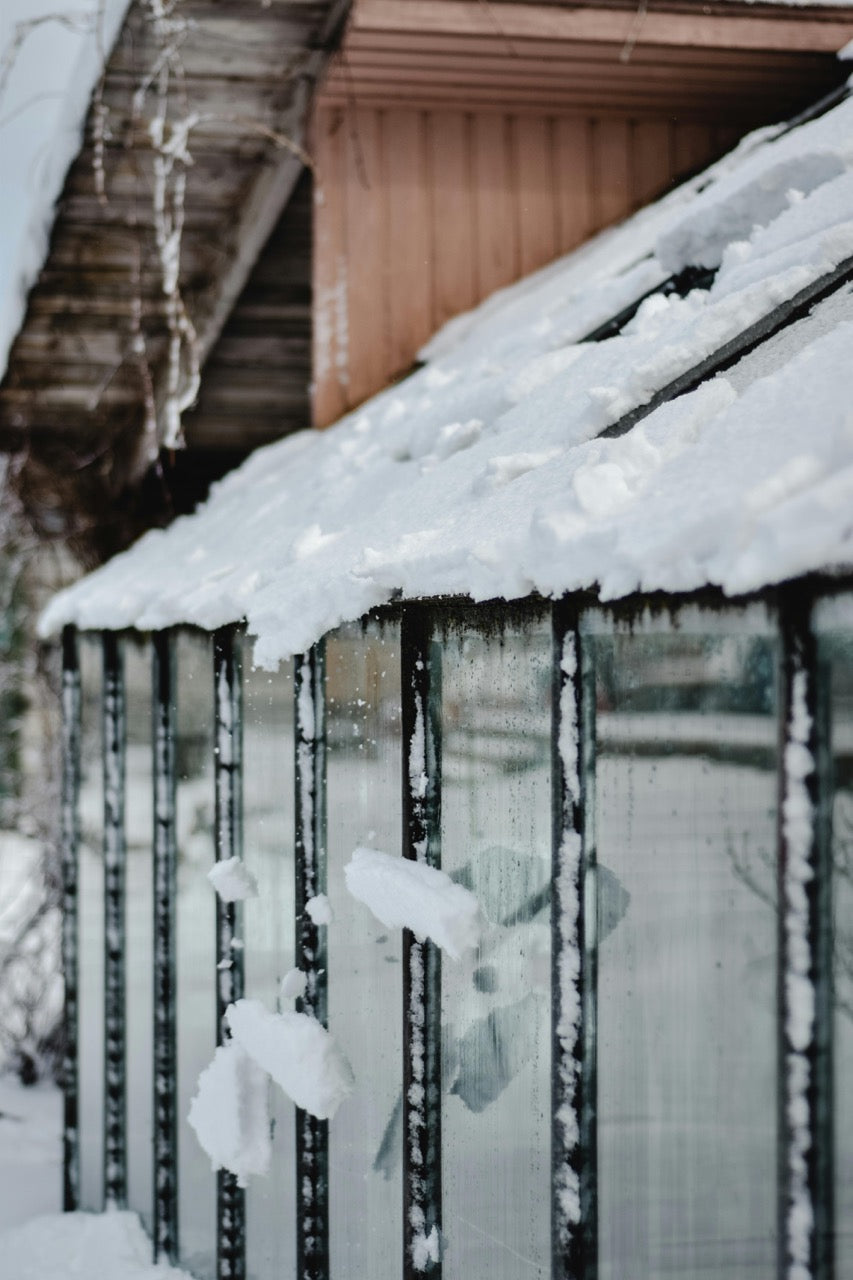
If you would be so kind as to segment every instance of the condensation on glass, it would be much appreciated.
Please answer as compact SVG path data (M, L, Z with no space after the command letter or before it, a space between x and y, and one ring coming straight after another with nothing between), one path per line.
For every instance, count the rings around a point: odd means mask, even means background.
M398 856L401 852L400 685L399 626L373 624L346 626L326 638L328 895L333 915L328 931L328 1026L350 1061L355 1077L355 1092L341 1105L329 1128L330 1274L339 1277L368 1275L373 1280L397 1280L402 1252L402 1062L401 1029L402 990L400 930L388 930L345 889L344 868L357 847L368 847Z
M703 1280L713 1276L773 1274L776 1254L776 976L777 930L774 882L777 790L776 643L771 622L758 610L639 619L623 631L592 616L585 640L596 673L595 831L598 865L598 1123L599 1277L620 1280L627 1275Z
M828 743L825 785L830 796L833 939L833 1008L834 1102L835 1280L853 1280L853 1068L853 595L844 595L817 608L816 625Z
M477 629L463 618L446 626L441 659L442 869L477 895L486 924L478 949L456 962L442 955L442 1108L444 1276L449 1280L508 1280L550 1275L550 869L551 865L550 722L551 638L549 619Z
M125 642L124 663L127 716L125 824L126 848L126 1027L127 1115L127 1179L128 1207L138 1214L149 1233L153 1227L152 1106L153 1093L152 1054L153 998L153 920L151 694L151 646Z
M216 1185L210 1162L185 1122L200 1072L210 1063L217 1040L215 990L215 899L206 875L214 862L213 709L212 643L208 636L188 632L179 634L176 646L177 679L176 808L178 857L177 880L177 997L178 1019L177 1054L179 1135L178 1142L178 1209L180 1261L199 1280L213 1280L216 1258Z
M245 996L262 1001L269 1010L291 1006L280 998L280 983L294 962L294 850L293 823L294 803L293 681L289 663L274 673L253 668L248 644L244 656L243 744L244 786L244 862L258 882L259 896L244 903ZM267 1177L250 1179L246 1194L246 1236L248 1276L290 1276L294 1269L295 1206L294 1107L275 1084L269 1090L272 1131L272 1157Z

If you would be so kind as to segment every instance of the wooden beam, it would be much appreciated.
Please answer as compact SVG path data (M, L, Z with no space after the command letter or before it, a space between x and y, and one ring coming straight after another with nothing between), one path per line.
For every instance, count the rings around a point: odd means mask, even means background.
M396 31L413 33L450 33L460 37L498 36L507 44L517 39L582 40L610 43L624 47L629 40L638 45L649 43L682 47L834 52L849 40L853 31L853 16L829 9L787 16L776 9L764 14L753 7L734 13L677 12L652 9L641 15L636 8L570 7L505 3L485 5L478 0L358 0L351 21L353 32Z

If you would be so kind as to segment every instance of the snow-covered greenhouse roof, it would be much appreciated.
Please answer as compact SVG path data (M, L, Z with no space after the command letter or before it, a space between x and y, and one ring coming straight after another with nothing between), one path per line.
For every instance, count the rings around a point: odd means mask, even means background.
M708 171L620 226L446 326L422 353L425 366L325 431L304 431L258 452L216 487L200 511L156 532L55 598L41 619L45 636L72 622L85 629L157 629L180 623L212 628L245 618L261 666L305 650L326 631L392 599L463 595L478 600L596 589L603 600L643 591L683 592L713 584L732 596L808 572L850 567L853 553L853 102L850 98L802 124L759 131Z

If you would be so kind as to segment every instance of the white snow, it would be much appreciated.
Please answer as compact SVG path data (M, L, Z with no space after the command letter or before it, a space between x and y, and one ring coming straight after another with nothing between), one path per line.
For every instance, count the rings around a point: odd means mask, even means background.
M463 953L477 947L482 930L483 918L477 898L471 891L453 881L445 872L422 863L376 850L362 847L356 849L345 869L346 885L351 895L366 905L375 917L388 928L409 928L418 936L430 938L454 960L459 960Z
M188 1273L164 1263L155 1266L151 1262L151 1243L134 1213L113 1211L104 1214L72 1213L35 1217L24 1224L0 1234L0 1256L3 1260L3 1274L10 1280L106 1280L192 1280Z
M48 18L30 31L19 45L0 105L0 232L5 250L0 258L0 379L5 372L9 351L22 321L28 294L46 256L55 203L61 191L67 171L80 148L84 120L103 62L119 31L130 0L61 0L5 0L0 13L0 60L13 46L17 24Z
M229 903L259 896L256 878L239 856L217 861L207 873L207 877L222 902Z
M305 907L307 914L315 925L322 926L327 926L333 922L334 914L328 896L324 894L317 894L308 900Z
M355 1085L351 1068L333 1036L313 1017L297 1012L271 1013L257 1000L241 999L226 1010L226 1020L236 1042L284 1091L299 1107L322 1119L331 1118Z
M285 1000L300 998L305 994L307 984L307 974L300 969L294 968L287 972L281 981L279 989L280 999Z
M217 1048L210 1064L199 1076L197 1091L190 1104L188 1121L215 1170L223 1168L235 1174L241 1186L245 1186L250 1175L267 1173L271 1156L270 1127L266 1074L239 1044L232 1042Z
M808 705L808 673L800 668L793 674L787 744L784 750L782 824L787 853L783 884L784 956L785 964L786 1114L790 1130L788 1199L786 1225L790 1277L809 1277L814 1216L809 1180L808 1157L812 1142L809 1094L810 1074L809 1051L814 1037L815 992L811 974L808 885L814 875L810 860L814 835L814 810L807 784L816 767L810 747L811 717Z
M791 357L745 386L736 369L657 409L621 438L599 438L602 431L853 254L853 101L848 100L818 119L789 131L763 129L697 179L608 233L451 323L422 353L428 365L324 432L301 432L259 452L217 486L200 512L144 537L134 548L53 600L41 620L42 635L53 634L67 621L85 628L155 628L187 622L208 629L245 617L259 666L273 667L338 625L392 599L465 595L477 600L597 588L605 601L641 590L687 591L712 583L734 596L795 575L850 565L853 548L853 437L849 415L849 359L853 325L840 323L827 332L802 320ZM662 282L670 270L703 262L721 264L711 289L649 298L620 335L598 343L578 343L591 329Z

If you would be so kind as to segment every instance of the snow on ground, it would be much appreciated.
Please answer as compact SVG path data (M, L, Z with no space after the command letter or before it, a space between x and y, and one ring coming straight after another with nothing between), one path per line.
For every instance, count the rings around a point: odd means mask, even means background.
M12 1074L0 1074L0 1233L4 1233L35 1215L59 1212L61 1205L61 1154L60 1137L62 1104L60 1091L53 1085L41 1083L25 1089ZM5 1258L4 1237L0 1234L0 1258ZM4 1275L14 1276L14 1271L4 1271Z
M72 621L85 628L155 628L185 622L209 628L246 617L258 664L272 667L337 625L397 596L467 595L475 599L552 595L597 586L604 600L643 590L687 591L711 583L734 595L801 573L850 563L853 545L848 515L853 494L853 437L849 415L849 369L853 316L828 328L801 323L794 352L770 371L737 380L737 368L662 406L620 438L599 438L602 431L853 254L853 100L830 112L793 130L763 129L700 178L578 251L451 323L425 350L426 367L402 384L389 388L326 432L301 432L257 453L218 486L199 513L144 537L133 549L54 600L41 621L45 635ZM619 335L598 343L579 343L586 333L685 265L720 265L711 288L649 298Z
M80 1213L40 1217L0 1235L0 1252L3 1258L4 1274L12 1280L106 1280L190 1280L188 1273L165 1264L151 1265L151 1245L136 1216L128 1212L113 1212L108 1214L94 1215Z
M151 1263L151 1244L133 1213L61 1215L61 1093L54 1085L42 1083L25 1089L12 1075L0 1075L0 1272L8 1280L138 1280L185 1280L187 1273L164 1265L155 1267Z

